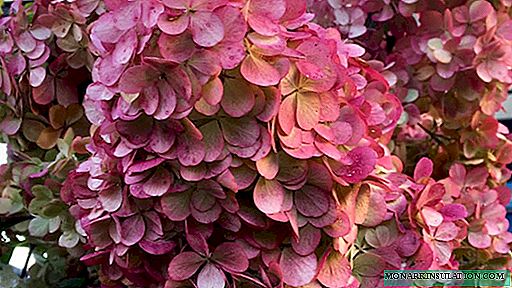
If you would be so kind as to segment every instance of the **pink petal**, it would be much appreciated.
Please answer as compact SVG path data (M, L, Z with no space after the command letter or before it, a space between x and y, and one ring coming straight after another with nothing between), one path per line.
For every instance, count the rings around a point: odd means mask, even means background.
M429 158L423 157L418 162L414 171L414 179L417 181L421 179L426 177L430 177L433 171L433 163Z
M199 268L205 261L201 256L194 252L182 252L173 258L169 265L168 269L168 273L169 277L173 280L179 281L186 280L192 277L196 272Z
M239 244L235 243L226 242L219 245L215 250L212 255L211 259L229 271L238 272L243 272L247 270L249 266L249 262L243 248Z
M198 164L203 161L206 154L205 144L197 139L187 134L185 134L178 137L178 145L177 147L178 159L181 164L187 166L194 166Z
M279 71L271 65L265 61L259 58L249 55L245 59L242 63L240 72L246 80L254 84L261 86L270 86L278 84L281 78Z
M296 102L297 97L290 96L285 98L284 99L279 107L278 120L280 127L286 135L290 135L295 125L296 114L297 106L297 100Z
M426 206L421 210L421 214L426 224L433 227L438 227L443 221L443 215L434 209L430 207Z
M317 259L315 254L313 253L307 256L301 256L297 254L290 248L286 248L282 251L279 263L280 267L283 267L283 281L287 284L291 286L298 287L310 283L313 279L316 273L317 267Z
M161 240L155 241L150 241L142 239L138 244L141 248L141 249L150 254L155 255L163 255L169 253L174 249L176 245L174 242Z
M123 74L119 82L119 87L123 92L128 93L137 93L141 92L143 88L151 85L158 80L158 71L151 67L147 65L139 65L128 68Z
M337 251L331 251L328 256L319 272L317 279L321 283L327 287L347 287L351 274L351 270L350 265L347 260L342 254Z
M172 61L177 63L181 63L187 60L192 56L195 51L195 46L192 40L192 35L188 32L173 36L166 34L161 34L158 40L158 45L160 52L164 58Z
M140 19L141 15L141 3L138 1L134 1L132 2L127 2L123 5L115 10L114 17L114 23L115 27L121 30L128 30L132 28L137 24Z
M131 246L139 242L143 237L146 229L144 221L140 213L135 215L131 216L122 222L121 227L121 243L127 246Z
M223 94L221 105L224 111L229 115L236 118L243 116L250 112L253 108L255 104L255 89L242 79L230 80L232 79L228 79L224 81L224 96Z
M190 25L191 29L192 37L195 43L201 46L206 47L210 47L214 46L220 42L224 37L224 27L222 22L218 16L210 12L203 12L199 11L195 12L191 18Z
M261 177L258 181L254 189L253 198L255 204L258 209L264 213L269 214L280 212L282 208L284 202L285 190L278 181L274 180L266 180L265 178Z
M220 123L226 142L232 145L240 147L250 147L254 145L260 136L260 128L257 122L252 118L232 118L228 120L222 117Z
M257 161L256 162L256 167L259 173L264 177L269 180L273 179L276 177L279 170L279 166L277 154L273 153L269 153L268 155L261 159Z
M219 125L217 121L212 121L207 124L200 127L201 132L202 132L206 150L204 160L207 162L211 162L217 159L221 154L223 150L224 146L224 140Z
M108 212L114 212L118 210L121 206L123 199L122 191L120 187L116 186L101 190L98 195L98 199L101 203L103 208Z
M143 189L145 193L151 196L160 196L166 193L169 189L173 182L171 175L167 170L163 168L159 168L143 185Z
M460 220L466 218L468 214L466 209L464 205L460 204L447 204L442 208L438 211L443 215L443 219L446 221L453 221Z
M46 76L46 69L43 67L37 67L37 68L30 70L30 85L33 87L39 87L43 82ZM0 83L1 85L1 81Z
M131 58L137 46L137 35L134 30L130 30L124 34L116 45L112 55L113 61L119 64L126 64Z
M189 216L191 212L189 207L190 205L191 195L187 192L180 193L172 193L168 194L161 199L161 204L163 213L172 221L183 221Z
M160 29L164 33L170 35L178 35L184 32L188 28L190 21L190 15L183 15L176 17L172 17L165 13L162 13L158 19L157 24Z
M197 285L198 288L225 288L225 277L222 271L213 264L207 263L200 272L198 276Z
M165 81L159 81L157 85L160 97L159 98L159 104L156 111L153 115L154 118L158 120L164 120L169 118L175 110L177 105L177 98L175 92L170 84Z
M317 124L320 118L320 108L321 106L320 99L316 93L297 93L297 110L296 114L297 122L300 127L305 130L312 130Z
M305 185L302 189L294 193L294 201L297 209L302 215L310 217L318 217L326 213L329 207L329 196L325 191L314 186Z
M453 222L444 222L436 228L435 237L437 240L446 241L450 241L454 239L457 235L460 229L460 228L456 226Z
M486 1L482 0L479 0L472 3L471 4L469 8L469 14L471 23L472 22L476 22L485 18L489 15L493 13L495 13L494 9L490 3Z
M318 229L310 225L308 225L300 229L299 236L299 240L292 239L291 243L293 249L298 255L305 256L312 254L320 243L321 237L321 231Z
M280 26L277 24L271 19L257 15L253 15L248 19L248 23L251 28L258 33L265 36L272 36L277 35L280 31Z

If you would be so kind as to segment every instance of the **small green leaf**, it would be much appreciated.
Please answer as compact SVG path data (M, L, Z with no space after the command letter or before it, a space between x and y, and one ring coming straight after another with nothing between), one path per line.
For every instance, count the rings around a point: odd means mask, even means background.
M53 198L53 194L51 190L47 187L43 185L34 185L32 188L32 192L36 198L45 199L51 200Z
M65 231L59 238L59 245L66 248L72 248L76 246L78 244L79 240L79 236L77 233L70 231Z
M419 95L419 94L418 90L414 89L408 89L408 91L407 95L404 100L404 102L409 103L413 102L418 99Z
M0 214L6 214L11 210L12 204L12 200L8 198L0 198Z
M372 277L379 276L383 271L383 269L386 265L385 261L380 257L374 254L370 253L366 253L360 255L356 257L353 263L353 274L364 277Z
M44 237L49 231L49 221L50 220L38 217L31 220L28 228L30 235L37 237Z

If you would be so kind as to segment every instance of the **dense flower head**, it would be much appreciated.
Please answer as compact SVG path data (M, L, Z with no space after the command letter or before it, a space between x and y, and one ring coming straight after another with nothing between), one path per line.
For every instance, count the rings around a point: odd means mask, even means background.
M60 224L59 245L68 248L88 266L97 266L102 287L365 287L382 287L385 269L443 269L509 267L511 235L505 215L511 192L504 185L511 173L505 166L512 162L510 131L495 119L512 81L510 3L492 3L482 0L447 3L418 0L313 1L299 0L110 0L40 1L25 7L17 0L0 24L0 88L0 130L9 136L14 161L21 157L30 164L0 168L3 179L0 214L12 214L23 210L21 195L27 195L30 235L55 237ZM469 260L473 252L483 256L479 261Z

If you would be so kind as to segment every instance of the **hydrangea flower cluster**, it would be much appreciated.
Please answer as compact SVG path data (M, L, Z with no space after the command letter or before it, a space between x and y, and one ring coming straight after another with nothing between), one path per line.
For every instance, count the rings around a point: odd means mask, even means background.
M110 0L38 1L26 7L16 0L9 15L1 19L0 65L3 109L0 128L9 138L12 161L25 160L23 179L3 188L0 213L11 215L23 210L23 200L28 203L31 236L54 238L87 265L97 267L101 287L381 287L384 269L448 269L509 268L511 235L505 215L511 192L503 185L510 176L512 139L507 129L492 116L501 106L511 81L509 2L459 1L450 4L419 0L312 1L300 0ZM6 182L10 180L13 166L2 173ZM58 224L67 219L57 237Z

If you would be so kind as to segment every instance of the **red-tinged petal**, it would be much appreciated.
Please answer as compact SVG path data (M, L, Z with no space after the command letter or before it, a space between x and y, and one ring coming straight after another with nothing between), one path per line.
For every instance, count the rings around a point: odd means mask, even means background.
M50 102L54 100L55 90L53 77L46 77L42 84L38 87L33 88L33 94L32 96L35 102L41 105L46 105L50 103Z
M37 43L33 36L31 35L29 31L25 31L15 38L16 42L17 46L18 44L19 49L26 53L30 52L36 48Z
M189 25L190 21L190 15L183 15L176 17L172 17L165 13L162 13L158 19L157 24L160 29L164 33L170 35L178 35L182 33L186 30Z
M200 223L205 224L209 224L214 222L218 220L222 212L222 208L217 202L212 208L207 211L202 212L197 210L192 207L191 209L191 213L192 217Z
M229 43L238 42L242 40L245 36L247 32L247 24L240 10L230 5L226 5L226 6L216 9L214 13L219 16L223 23L225 31L225 35L223 41Z
M272 87L263 90L265 96L264 99L264 106L262 110L256 117L261 121L266 122L270 122L277 114L279 110L281 95L278 89L274 87ZM257 103L255 106L258 107Z
M121 136L125 138L129 143L135 146L139 146L143 145L147 143L151 135L153 123L151 118L147 117L141 117L134 121L118 121L115 126Z
M219 77L215 77L203 86L201 91L201 95L206 102L210 105L214 106L220 103L223 98L224 91L224 87L222 82Z
M433 171L433 163L429 158L423 157L418 162L414 171L414 179L417 181L423 178L425 178L430 177Z
M164 194L168 191L170 187L173 182L171 175L167 170L163 168L159 168L143 185L143 189L145 193L151 196L160 196Z
M468 235L468 240L471 245L476 248L483 249L485 249L491 246L491 238L489 235L482 232L469 232Z
M145 224L143 218L139 213L135 215L131 216L125 220L121 224L121 243L127 246L131 246L139 242L143 237L146 229Z
M46 75L46 69L43 67L37 67L37 68L30 70L30 77L29 81L31 86L34 87L38 87L42 84L45 79ZM1 86L1 82L0 80L0 84Z
M424 207L421 211L421 214L423 218L423 221L428 225L434 227L438 227L443 221L443 215L434 209L430 207L426 206L428 207Z
M275 21L266 17L258 15L253 15L248 19L248 23L251 28L258 33L265 36L273 36L279 34L281 28L280 27Z
M243 248L239 244L235 243L226 242L219 245L215 250L212 255L211 260L214 261L229 271L238 272L243 272L247 270L249 266L249 262Z
M186 32L175 36L171 36L166 34L161 34L158 40L158 44L160 52L164 58L172 61L177 63L181 63L187 60L192 56L195 51L195 45L189 32Z
M246 56L246 51L242 41L233 43L226 43L223 41L212 48L218 53L221 64L223 69L233 69L237 67L242 61Z
M290 248L285 248L282 252L280 257L279 264L283 269L283 281L287 284L296 287L308 284L312 281L316 273L318 262L315 254L313 253L307 256L301 256L297 254Z
M409 230L407 230L404 235L403 235L399 238L397 248L397 252L400 256L405 257L409 257L415 254L419 247L421 243L417 235L413 232Z
M443 219L446 221L454 221L463 219L467 217L468 215L467 211L464 205L460 204L447 204L442 208L438 211L443 215Z
M261 86L268 86L277 85L281 78L279 71L271 65L265 61L252 55L248 55L242 63L240 71L244 78L248 81L254 84Z
M309 255L315 251L320 242L321 238L321 234L320 230L310 225L308 225L300 229L299 233L299 237L298 241L293 238L291 242L293 250L299 255L304 256Z
M277 213L281 211L285 196L285 191L281 184L276 180L266 180L265 178L261 177L258 181L254 190L253 196L255 205L258 209L264 213L269 214Z
M315 147L325 155L335 160L340 160L343 156L342 152L338 150L336 146L329 142L323 139L319 139L315 140Z
M221 154L224 148L224 140L219 125L217 121L212 121L207 124L200 127L201 132L203 135L203 140L205 144L205 155L204 160L207 162L211 162L216 160Z
M150 254L155 255L163 255L171 252L176 246L175 242L161 240L155 241L150 241L142 239L138 244L139 245L141 249Z
M465 179L466 179L466 171L465 166L459 163L454 163L450 168L449 173L451 179L456 183L461 185L463 184Z
M247 35L248 39L257 47L256 51L257 51L263 55L270 56L280 55L284 51L286 47L286 42L284 38L278 35L274 36L264 36L254 32Z
M211 195L200 190L195 190L192 194L191 203L193 208L200 212L205 212L213 208L216 203L216 198Z
M302 189L294 193L294 202L298 211L304 216L313 217L318 217L326 213L329 207L329 195L325 191L314 186L305 185Z
M333 125L336 138L336 142L342 144L350 145L354 145L358 143L364 135L367 129L363 119L359 116L355 110L348 106L344 106L346 107L341 108L340 115L337 121ZM349 139L345 142L343 141L347 138L346 132L348 135L348 130L344 133L342 129L346 126L343 124L335 124L339 122L344 122L348 123L351 127L351 134ZM335 126L340 125L342 126Z
M155 125L152 132L151 139L149 144L152 150L157 153L163 153L167 152L171 148L175 141L175 136L174 132L170 128L165 125Z
M434 236L437 240L444 241L450 241L454 239L457 235L460 229L460 228L456 226L453 222L444 222L438 227L437 228Z
M296 97L290 96L284 99L280 106L278 116L278 120L280 127L286 135L290 135L295 124L297 105Z
M338 145L342 145L348 142L352 137L353 136L352 131L352 127L349 123L340 121L337 121L332 124L331 125L330 130L333 135L333 143ZM326 138L326 140L330 140L328 139Z
M318 281L327 287L347 287L351 274L351 269L349 264L346 258L342 254L337 251L331 251L328 256L319 272L317 277Z
M161 204L163 213L172 221L182 221L186 219L191 213L190 209L191 193L187 192L182 192L180 193L170 193L165 196L161 198Z
M153 85L157 81L159 76L158 71L147 65L139 65L128 68L123 74L119 82L119 87L123 92L128 93L137 93L141 92L143 88Z
M98 199L101 203L103 208L108 212L114 212L118 210L121 206L123 199L122 191L120 187L117 186L113 186L106 189L101 190L98 194Z
M187 63L192 67L198 71L206 75L212 76L217 75L221 72L222 68L220 62L216 53L209 50L203 50L199 50L195 52L193 56L191 57Z
M470 20L471 22L475 22L481 20L485 18L489 15L493 13L495 13L493 6L488 2L483 0L479 0L472 3L471 4L469 8L469 14Z
M355 223L370 227L375 226L379 224L383 221L387 211L386 203L384 198L378 191L373 191L369 188L367 186L363 186L360 190L357 196L357 200L355 208Z
M112 56L115 63L122 64L126 64L131 58L137 46L137 35L134 30L130 30L123 35L117 43L113 52Z
M150 28L154 27L157 23L159 17L164 11L164 6L158 2L156 1L141 1L142 6L142 10L141 17L142 22L146 28Z
M223 272L213 264L207 263L202 269L198 275L197 286L199 288L225 288L225 276Z
M269 153L268 155L257 161L256 162L256 167L260 175L261 175L267 179L270 180L274 179L276 177L279 170L279 165L278 158L277 154L273 153Z
M160 97L159 98L159 104L156 111L153 115L154 118L158 120L164 120L169 118L175 110L177 105L177 98L172 86L168 83L163 81L159 81L157 85Z
M168 269L168 273L169 277L173 280L178 281L186 280L190 278L196 273L199 268L205 261L201 256L194 252L182 252L172 259L169 265Z
M190 0L162 0L161 2L167 7L173 9L178 9L178 10L190 8L192 5L192 1Z
M241 117L249 113L253 108L255 104L255 96L256 92L254 87L242 79L232 79L234 80L227 79L224 83L224 95L222 98L221 105L224 111L229 115L236 118Z
M358 147L348 152L344 160L345 163L350 163L349 165L345 165L339 162L335 162L330 165L336 175L340 177L344 180L350 183L356 183L360 182L364 179L373 171L375 166L377 162L377 153L372 149L368 147Z
M137 24L141 17L141 3L138 1L131 2L126 2L120 7L115 10L114 17L114 23L115 27L121 30L128 30L132 28Z
M226 142L232 145L240 147L249 147L253 146L260 137L260 128L257 122L252 118L248 118L230 119L222 118L220 122L221 126Z
M203 161L206 153L205 144L200 140L190 136L187 133L178 137L178 144L177 149L178 159L182 165L189 166L194 166L198 164Z
M297 122L300 127L305 130L311 130L317 125L320 118L320 112L321 104L320 99L316 93L297 93L297 110L296 114Z
M224 37L224 26L220 18L213 13L199 11L194 13L191 17L190 26L193 40L197 44L204 47L210 47L214 46L220 42Z
M496 33L505 39L509 41L511 41L512 39L512 20L508 20L498 26L500 27L498 28Z

